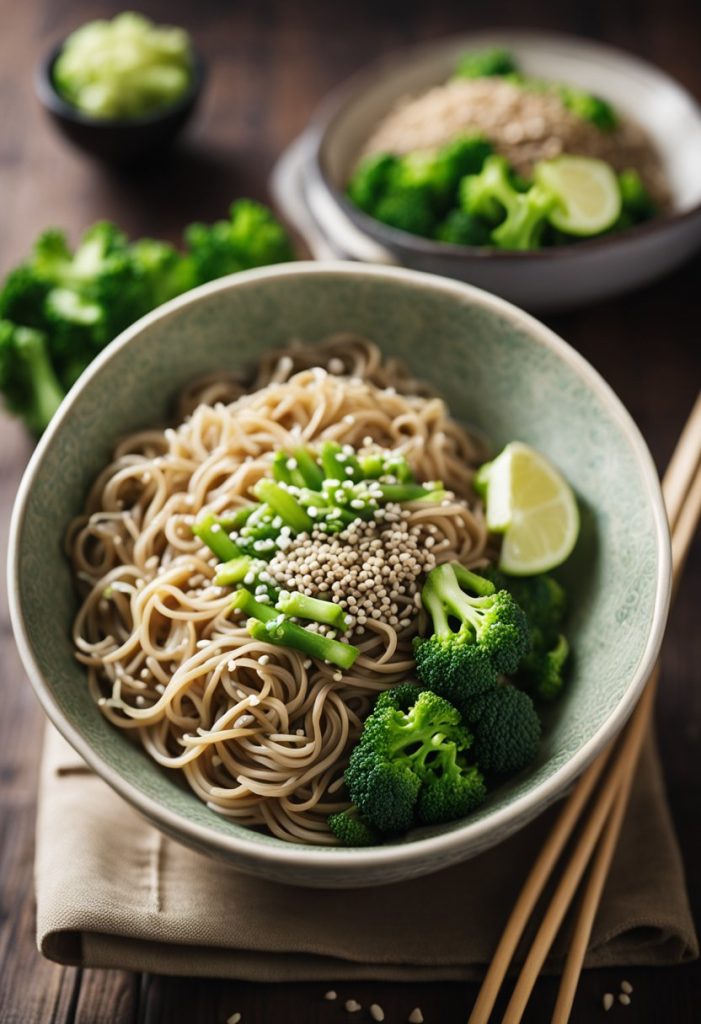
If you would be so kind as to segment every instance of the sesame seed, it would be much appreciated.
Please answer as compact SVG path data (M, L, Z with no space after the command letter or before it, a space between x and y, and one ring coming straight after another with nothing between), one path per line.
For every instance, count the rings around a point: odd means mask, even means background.
M408 1018L409 1024L423 1024L424 1020L423 1014L420 1008L416 1007L411 1012Z
M622 1005L626 1005L626 1006L631 1004L631 998L627 993L623 992L618 996L619 1001Z
M227 1024L237 1024L241 1021L242 1017L241 1013L237 1011L233 1014L227 1019Z
M633 990L633 987L629 981L623 980L621 983L621 990L626 994L632 994Z
M324 995L324 1000L332 1001L337 999L337 994L335 990L328 990Z
M354 1013L360 1011L362 1008L361 1004L354 999L349 999L344 1004L346 1011L350 1013Z
M258 660L260 665L265 665L269 664L270 660L270 659L269 655L265 654L264 654L260 656Z
M612 993L605 993L602 1000L603 1009L608 1012L612 1007L614 1003L614 997Z
M370 1015L374 1021L381 1022L385 1020L385 1015L383 1010L378 1004L374 1003L369 1007Z

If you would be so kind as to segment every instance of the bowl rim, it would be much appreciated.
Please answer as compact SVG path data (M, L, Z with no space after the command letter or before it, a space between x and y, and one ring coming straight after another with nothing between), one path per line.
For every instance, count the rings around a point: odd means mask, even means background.
M571 258L598 252L603 249L621 251L638 240L656 236L680 225L701 220L701 199L689 209L666 213L616 233L578 239L575 243L527 251L501 250L488 246L463 246L426 238L383 224L353 205L331 179L325 154L327 135L337 117L341 116L363 90L412 58L419 59L442 50L457 47L462 40L466 46L490 43L542 43L560 46L584 48L586 54L649 77L654 76L677 94L697 117L701 130L701 103L679 82L656 65L622 49L572 34L522 29L486 29L393 50L381 55L361 68L332 90L314 113L304 133L310 140L310 157L306 166L313 183L323 189L355 227L390 249L458 262L472 259L518 265L526 261Z
M10 618L20 656L33 688L48 717L88 765L120 795L164 831L190 845L236 862L239 869L265 874L265 869L286 866L337 874L339 869L359 870L358 887L374 883L361 875L366 870L424 864L409 874L431 873L429 854L447 857L436 866L460 859L460 848L485 848L521 828L556 800L625 724L643 690L661 644L669 606L671 585L671 551L668 525L658 476L650 453L640 431L614 391L586 359L549 328L514 305L483 290L452 279L403 268L371 266L341 261L300 261L241 272L201 286L157 308L124 331L99 354L69 392L34 451L20 483L11 516L7 572ZM317 848L297 843L275 847L242 835L218 833L171 810L136 787L105 762L60 707L35 658L20 599L20 553L25 511L35 478L41 471L43 460L83 391L113 358L154 324L176 317L183 308L206 301L213 294L296 276L384 279L431 292L487 310L529 334L531 338L565 362L602 400L629 444L645 486L651 506L658 559L654 608L650 628L638 665L619 704L578 752L537 787L479 821L470 821L441 835L416 839L404 844L363 848Z
M201 53L190 43L192 69L191 80L181 95L171 102L150 112L133 117L100 117L91 115L73 105L60 94L54 82L53 70L69 36L67 36L52 46L46 55L36 63L33 77L35 94L44 108L54 115L78 125L95 128L100 131L111 129L147 128L171 119L188 110L202 91L207 75L207 65Z

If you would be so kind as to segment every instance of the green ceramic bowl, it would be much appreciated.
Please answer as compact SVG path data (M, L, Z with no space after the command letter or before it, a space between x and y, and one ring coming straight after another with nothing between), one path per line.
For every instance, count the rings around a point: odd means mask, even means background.
M659 484L650 455L632 420L608 386L582 358L540 323L499 299L461 283L406 270L357 265L299 263L244 273L195 290L142 319L110 345L74 387L34 454L19 491L11 528L9 579L13 625L27 672L50 719L96 772L161 829L188 844L226 859L243 871L294 884L356 887L379 884L427 873L472 856L507 837L558 798L625 721L635 705L660 645L668 607L670 578L669 537ZM582 511L582 537L562 573L571 595L569 630L575 653L572 677L563 700L549 714L537 763L492 792L487 802L471 817L439 827L420 829L397 841L372 849L324 849L291 844L242 828L209 810L173 775L162 769L103 718L89 696L83 669L73 658L69 628L77 605L61 538L119 435L147 426L167 423L175 394L197 375L251 364L264 349L299 337L313 342L342 329L367 335L442 392L455 416L487 434L496 448L515 437L536 446L561 466L576 490Z

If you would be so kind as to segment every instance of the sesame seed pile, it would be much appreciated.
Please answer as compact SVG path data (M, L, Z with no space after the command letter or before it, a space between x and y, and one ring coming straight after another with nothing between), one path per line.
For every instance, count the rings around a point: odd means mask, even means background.
M278 586L337 603L346 613L349 634L362 631L370 619L381 620L401 630L409 625L418 599L420 578L435 565L433 536L423 536L422 527L410 525L410 513L399 505L390 503L382 510L383 515L370 521L356 520L338 534L331 536L318 530L296 536L287 549L275 555L267 567L267 573ZM329 627L312 624L320 633L331 633Z

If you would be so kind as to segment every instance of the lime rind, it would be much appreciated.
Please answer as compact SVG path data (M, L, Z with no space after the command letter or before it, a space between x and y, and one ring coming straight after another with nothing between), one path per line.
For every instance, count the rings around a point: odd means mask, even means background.
M543 161L537 164L534 171L534 179L558 200L549 213L548 218L553 226L566 233L582 237L598 235L612 227L620 216L622 204L621 190L615 173L609 164L601 160L589 157L564 155L549 161Z

